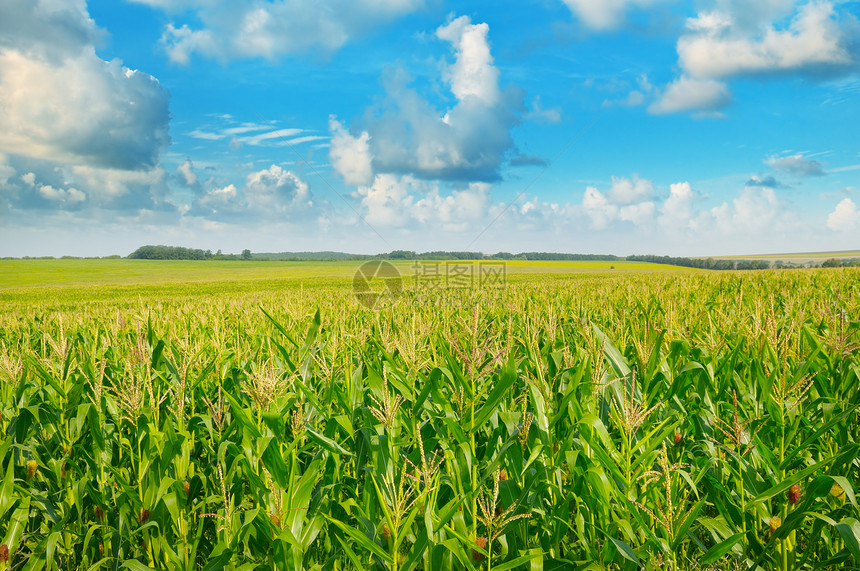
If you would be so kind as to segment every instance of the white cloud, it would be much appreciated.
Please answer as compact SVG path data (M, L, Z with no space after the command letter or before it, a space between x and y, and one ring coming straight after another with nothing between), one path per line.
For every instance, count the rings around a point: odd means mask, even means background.
M416 202L415 213L416 219L424 223L437 223L441 225L440 230L461 232L470 229L478 230L474 223L482 220L488 211L491 201L490 196L491 184L477 182L469 184L465 189L455 190L449 195L440 194L438 186L433 186L427 196Z
M851 198L845 198L839 202L832 212L828 215L827 222L827 226L830 230L837 231L844 231L860 227L860 211Z
M678 63L682 73L648 109L653 113L693 112L720 116L716 112L732 104L731 93L722 81L741 76L799 75L813 77L850 73L858 65L857 19L849 13L843 15L839 10L845 3L822 0L811 0L802 4L792 0L764 0L757 2L742 0L712 0L707 8L698 12L697 16L687 20L686 31L677 41ZM782 24L790 16L789 24Z
M169 193L167 186L167 173L159 167L148 170L107 169L83 165L75 165L61 169L64 179L72 182L77 186L85 190L93 203L103 207L135 209L140 208L152 208L156 206L173 209L166 203Z
M239 193L234 184L229 184L225 186L212 189L198 199L195 204L189 212L193 215L200 215L205 214L211 217L218 217L225 213L234 213L243 210L243 206L239 199Z
M605 228L617 217L618 207L610 203L604 194L600 192L597 188L590 186L586 188L582 201L582 207L585 213L590 219L592 228L597 229L601 229Z
M485 183L472 183L463 188L457 189L446 195L441 193L438 183L420 180L410 175L377 174L371 185L359 186L353 196L358 197L365 213L364 218L371 226L404 228L414 230L420 228L434 228L438 230L460 232L468 229L484 219L490 204L490 185Z
M169 142L168 128L169 116L167 96L157 81L149 75L122 67L119 61L103 62L90 50L66 59L59 65L16 51L8 50L0 53L0 106L5 110L0 116L0 149L13 153L40 158L126 169L148 168L157 164L161 152Z
M218 44L211 30L202 30L194 31L186 25L175 27L172 23L168 23L161 38L161 42L171 62L181 65L188 65L194 52L201 52L210 56L217 52Z
M274 60L283 56L314 51L332 53L352 39L420 8L423 3L419 0L322 0L314 2L300 2L292 0L237 2L229 0L179 0L175 2L160 0L134 0L164 10L178 17L193 15L193 25L200 21L201 26L193 28L187 23L170 22L166 26L160 41L172 62L186 66L195 53L220 60L263 58Z
M55 63L65 57L68 53L77 51L83 46L96 44L101 40L103 33L88 14L86 0L4 0L2 4L2 18L0 18L0 50L11 49L37 53Z
M282 141L284 137L290 137L302 132L302 129L284 129L282 130L276 130L243 137L234 137L234 141L240 143L254 146L258 146L265 142L272 140Z
M804 227L797 216L779 198L773 188L746 185L733 199L709 208L697 208L696 204L705 199L686 182L671 184L669 195L661 206L658 223L665 235L671 237L683 236L688 239L727 240L736 241L756 237L776 238L782 235L797 233Z
M581 205L583 213L589 218L591 227L595 229L604 229L617 220L630 222L638 226L648 225L653 220L657 209L654 201L650 200L654 193L654 187L652 181L635 176L631 179L613 176L611 186L605 193L592 186L586 188Z
M499 70L493 66L493 60L487 38L489 27L486 23L472 24L469 16L462 16L437 29L436 36L450 42L455 49L455 63L446 69L445 79L450 82L452 93L461 101L472 95L488 106L494 106L500 98L498 83Z
M727 202L711 211L721 231L729 233L741 232L748 233L756 233L766 231L776 219L780 210L780 205L774 190L770 188L754 187L749 187L744 189L738 197L733 199L731 207Z
M151 168L158 163L160 153L169 142L168 127L169 117L168 96L156 79L145 73L124 67L118 59L107 63L97 56L92 43L99 34L82 1L68 3L56 1L9 0L4 6L0 35L0 143L0 150L33 158L122 169ZM16 29L6 33L11 21Z
M248 175L244 191L245 197L249 207L259 210L265 210L271 212L282 212L312 205L309 199L309 188L306 182L302 181L297 175L277 165L273 165L269 168Z
M66 203L78 203L86 200L86 195L82 192L72 187L67 189L55 188L49 185L44 185L39 187L38 192L40 196L50 201Z
M701 5L711 9L701 11L698 18L692 18L687 22L695 29L694 22L698 19L703 29L714 27L715 22L719 28L720 22L728 22L737 29L750 34L770 27L774 21L784 20L795 12L798 5L802 0L757 0L753 3L746 0L713 0L708 4ZM725 14L730 14L732 18L726 19Z
M285 139L277 144L281 146L291 146L298 145L303 143L317 141L326 140L329 138L325 136L313 135L306 135L304 136Z
M654 93L655 89L651 83L647 75L643 73L638 76L636 80L636 87L628 92L624 98L616 98L606 99L603 103L604 107L610 107L616 105L631 107L642 105ZM629 89L629 82L613 78L606 87L601 88L614 92L625 90Z
M691 228L694 224L694 220L697 215L694 209L694 204L698 196L693 190L688 181L670 184L670 194L664 202L661 209L661 214L659 218L659 224L669 231L674 232Z
M624 177L611 177L612 184L607 194L612 203L625 205L640 202L651 197L654 192L654 186L652 181L639 178L639 176L634 174L633 178L629 179Z
M662 0L563 0L570 10L588 27L597 30L610 30L618 27L625 22L626 13L633 8L646 8Z
M213 220L234 221L245 220L249 218L267 220L280 219L289 220L307 216L308 210L314 206L308 184L293 172L273 164L269 168L256 171L248 175L243 186L239 189L233 184L211 187L196 197L188 213L192 216L198 216Z
M365 131L355 138L332 116L329 120L329 125L332 135L329 158L333 167L348 185L368 185L373 178L372 163L372 155L369 145L370 135Z
M21 174L9 179L5 184L9 207L19 212L49 208L61 210L71 207L78 212L83 206L89 211L87 216L91 216L97 210L124 211L136 211L144 209L157 209L162 212L175 212L175 206L169 201L168 175L159 167L143 170L110 169L80 164L66 164L44 159L36 159L11 154L8 158L10 168Z
M210 140L214 141L224 139L227 135L220 133L214 133L197 129L190 132L189 134L191 137L203 140Z
M809 2L799 9L787 29L782 30L770 25L756 35L737 25L733 14L719 11L702 13L688 22L689 33L679 39L677 47L681 67L688 73L697 77L719 78L750 74L770 74L790 71L816 73L849 65L853 62L847 44L849 40L846 30L837 19L831 2Z
M196 186L198 183L198 176L193 169L193 164L190 159L186 159L177 169L177 173L182 176L182 181L185 186L192 187Z
M639 203L626 205L619 208L618 215L620 220L631 222L637 225L645 225L653 220L656 209L655 203L650 201Z
M526 114L525 119L528 120L534 120L540 123L549 124L554 124L560 122L562 118L562 111L560 107L544 108L540 97L536 96L532 103L532 109Z
M699 112L716 112L730 105L732 101L732 94L723 83L710 79L698 79L683 75L670 84L669 84L657 100L648 107L649 112L655 114L664 114L690 111Z
M255 146L286 146L327 139L325 136L302 134L309 132L305 129L297 128L276 128L275 123L237 123L228 114L217 117L229 126L216 126L209 124L192 130L189 135L196 139L208 141L220 141L228 138L231 150L236 150L244 145Z
M796 154L787 156L770 156L763 162L772 168L783 171L795 176L802 177L821 176L825 175L822 164L818 161L814 159L810 159L801 154Z
M402 177L391 174L378 174L371 185L360 186L355 193L361 198L361 204L366 212L365 219L371 226L399 227L409 224L411 217L409 211L414 201L412 193L414 188L426 184L409 176Z
M411 80L402 70L390 70L384 78L386 94L377 107L369 109L348 133L338 120L333 117L329 125L333 136L329 156L337 162L336 169L353 183L367 184L373 175L383 173L412 176L418 179L466 182L491 182L499 179L499 169L513 145L510 131L518 122L523 109L521 91L515 89L499 90L498 71L494 66L487 39L488 27L484 24L473 25L468 17L460 17L437 29L437 36L451 44L456 60L442 71L442 76L447 81L456 100L453 106L445 110L439 110L408 85Z

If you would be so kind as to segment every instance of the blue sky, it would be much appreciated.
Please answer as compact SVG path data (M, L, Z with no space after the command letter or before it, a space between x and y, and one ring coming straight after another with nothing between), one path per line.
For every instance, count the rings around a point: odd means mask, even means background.
M585 253L703 255L859 249L860 233L860 3L831 0L699 0L554 0L455 3L442 0L95 0L3 0L0 11L0 256L127 254L142 244L168 244L236 252L332 250L366 253L394 250L564 251Z

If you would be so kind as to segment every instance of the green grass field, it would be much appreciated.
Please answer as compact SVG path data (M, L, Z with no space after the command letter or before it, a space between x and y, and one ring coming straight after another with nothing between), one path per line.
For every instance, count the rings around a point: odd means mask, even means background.
M178 261L110 259L102 260L70 260L0 260L0 288L12 288L42 286L73 286L140 285L200 282L240 282L252 280L281 280L293 282L351 279L362 262L350 261ZM682 269L672 266L635 262L578 262L510 261L505 263L511 274L534 273L562 273L611 269L638 271L668 271ZM411 277L413 262L397 262L396 265L405 279ZM422 265L437 263L421 261Z
M587 263L510 263L506 287L405 290L368 310L353 293L352 278L358 263L182 262L23 260L0 264L0 569L156 569L471 570L843 569L860 567L860 510L855 494L860 478L860 273L857 269L711 272L615 263L615 271ZM397 266L408 280L411 265Z

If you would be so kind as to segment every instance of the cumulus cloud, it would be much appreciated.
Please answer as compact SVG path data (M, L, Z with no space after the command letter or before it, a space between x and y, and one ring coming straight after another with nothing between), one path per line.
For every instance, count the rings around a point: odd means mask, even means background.
M13 49L28 52L34 51L57 63L63 59L67 53L77 51L83 46L97 44L103 35L87 12L86 0L4 0L0 22L0 49Z
M592 228L601 229L608 227L611 223L617 220L630 222L636 225L643 225L652 221L656 211L656 203L651 199L654 193L654 187L652 181L635 176L631 179L620 177L612 177L612 184L606 192L602 192L595 187L590 186L586 188L581 204L582 210L589 220Z
M582 206L583 210L590 220L592 229L602 229L607 227L609 223L616 219L618 214L618 209L617 205L611 204L605 195L595 187L590 186L586 188L582 201Z
M826 174L821 163L817 160L806 157L802 154L796 154L787 156L771 156L766 159L764 163L773 168L798 177L812 177L823 176Z
M372 184L359 187L357 191L362 206L366 213L365 218L369 225L393 226L397 227L407 225L411 220L410 210L414 202L413 189L424 183L410 176L399 176L391 174L380 174L375 177Z
M370 136L365 130L359 136L352 136L335 117L330 117L329 125L332 135L329 158L333 167L340 175L348 185L366 185L370 183L373 177L372 162L373 157L369 144Z
M652 181L638 177L635 173L631 180L624 177L611 177L612 184L607 194L610 200L616 204L626 205L641 202L652 197L654 193L654 186Z
M210 188L195 199L188 213L193 216L198 216L215 220L234 221L252 217L256 219L293 219L305 213L314 205L308 184L293 172L273 164L269 168L260 170L247 175L244 185L240 189L233 184Z
M49 185L44 185L39 187L38 191L39 195L48 200L56 202L69 203L76 203L86 201L86 195L82 192L72 187L67 189L55 188Z
M443 64L439 78L450 88L450 106L440 109L412 87L410 77L402 70L388 70L383 78L385 96L349 129L335 117L330 118L331 143L328 154L332 166L348 185L357 186L352 197L359 201L365 220L373 226L404 228L432 226L450 231L463 231L485 219L492 207L490 192L492 182L499 180L501 166L507 161L513 166L544 165L545 159L519 153L513 144L510 131L524 116L552 123L560 119L559 111L543 109L538 98L533 101L533 113L526 115L523 92L515 87L502 88L490 47L488 24L474 22L464 15L437 28L435 37L449 44L453 60ZM644 215L635 208L626 208L623 215L638 219Z
M159 167L147 170L108 169L86 165L59 164L53 161L36 159L13 155L8 157L10 169L20 174L7 180L3 186L6 190L8 206L19 211L53 209L82 211L109 210L113 212L124 211L157 210L163 212L175 212L176 208L170 199L170 191L167 185L168 175Z
M688 33L679 39L677 47L680 65L688 73L697 77L720 78L741 75L785 73L789 71L816 74L848 66L854 62L849 48L848 28L838 20L832 2L811 2L800 7L787 29L778 29L772 24L754 36L743 26L736 25L734 13L719 11L701 13L688 22Z
M811 0L800 5L792 0L768 0L760 2L749 2L738 0L713 0L693 18L688 19L685 31L677 41L678 63L682 74L667 87L649 109L653 113L689 112L711 114L732 104L731 94L724 82L737 77L760 77L782 75L799 75L809 77L823 77L850 73L857 68L860 45L857 40L858 26L856 17L841 10L841 3L824 0Z
M450 88L454 101L451 107L440 110L410 86L411 79L401 70L389 71L384 78L386 94L378 106L367 110L365 114L349 131L334 117L330 122L332 137L329 157L338 174L349 184L369 184L377 174L392 174L424 180L460 183L497 181L500 177L499 170L514 145L509 131L517 124L523 111L523 93L516 88L500 89L499 72L494 65L488 38L489 27L485 24L473 24L468 16L462 16L437 29L436 37L450 44L455 59L442 70L442 78Z
M206 57L224 60L251 58L263 58L274 60L282 56L319 50L325 53L334 52L353 38L414 11L422 6L421 0L322 0L315 2L297 2L293 0L283 0L238 2L227 0L180 0L173 2L161 0L134 0L166 11L177 16L193 15L193 24L170 22L166 26L160 41L172 62L187 65L195 53Z
M626 14L630 10L636 8L646 8L662 0L563 0L567 6L587 27L597 30L609 30L617 28L624 23Z
M794 214L779 198L773 188L762 186L747 186L741 189L735 197L710 208L700 208L696 205L703 200L702 196L694 190L688 182L681 182L670 185L669 195L661 206L657 224L669 235L684 235L690 237L712 236L736 239L747 236L759 236L798 231L802 225Z
M366 212L365 219L371 226L392 227L430 226L445 231L463 231L485 216L490 203L490 185L485 183L470 183L446 195L441 193L439 183L417 179L410 175L399 175L384 173L375 176L372 184L359 186L354 194L360 201L362 208Z
M759 185L742 187L733 198L710 207L701 206L707 200L686 181L670 185L670 193L661 206L657 223L666 236L696 240L724 240L726 244L735 243L742 246L745 239L754 238L761 240L780 239L780 237L796 236L809 226L781 199L773 188Z
M828 215L827 222L827 226L830 230L837 231L844 231L860 227L860 211L851 198L845 198L839 202L832 212Z
M195 172L193 162L189 159L187 159L177 168L176 173L179 177L180 183L184 186L190 188L195 188L199 186L199 181L197 173Z
M664 202L661 208L661 213L659 219L659 224L666 229L670 231L686 230L692 228L695 224L695 219L697 216L694 206L698 196L693 190L688 181L670 184L670 194Z
M168 175L161 167L145 170L107 169L86 165L75 165L61 169L66 180L74 181L79 187L85 189L93 202L103 207L132 209L139 208L156 208L173 210L173 206L168 201L170 193L167 184Z
M655 114L665 114L690 111L701 113L716 113L732 104L732 95L726 85L718 81L710 79L698 79L682 75L681 77L669 84L656 101L647 108L649 112Z
M251 174L247 178L245 189L245 197L250 208L258 210L267 210L271 212L281 212L298 207L313 206L309 199L309 188L306 182L302 181L295 173L288 171L277 165L273 165L269 168Z
M450 42L454 49L456 56L455 62L445 70L444 78L450 83L452 92L460 102L473 96L489 107L496 104L500 96L498 84L499 71L494 65L487 37L490 28L486 23L472 24L469 16L462 16L439 28L436 33L438 38Z
M145 73L124 67L119 59L107 63L96 55L92 42L98 33L82 2L11 0L6 3L0 29L0 119L0 150L28 157L109 168L130 169L151 168L157 164L161 152L169 142L168 127L169 118L168 95L156 79ZM7 35L5 28L14 24L14 30Z
M245 209L238 190L234 184L229 184L225 186L214 188L208 191L202 196L196 199L188 213L190 216L200 216L210 218L238 217Z
M738 197L732 200L731 204L726 202L710 211L716 223L718 228L724 233L759 233L769 229L780 213L781 206L773 189L764 187L765 188L745 188Z

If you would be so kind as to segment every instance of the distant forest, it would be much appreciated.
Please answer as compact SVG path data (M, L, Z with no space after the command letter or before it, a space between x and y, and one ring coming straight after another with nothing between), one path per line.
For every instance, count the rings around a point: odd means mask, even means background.
M274 260L301 261L391 259L389 260L471 260L482 259L505 260L588 261L621 261L625 258L611 255L577 254L530 252L516 254L502 252L491 255L485 255L481 252L455 251L435 251L420 253L414 251L400 250L374 255L363 255L329 251L317 252L252 253L247 248L241 255L229 254L225 255L219 251L214 254L209 250L159 245L146 245L129 254L128 259L169 260L229 260L236 259L265 261Z
M713 270L753 270L768 269L772 267L770 262L762 260L737 260L705 258L693 258L647 255L632 255L625 258L629 261L634 261L673 265L693 268Z
M139 248L127 256L131 259L162 260L240 260L238 259L248 260L252 259L252 255L249 249L244 249L241 255L230 254L224 255L220 250L214 254L209 250L196 249L181 247L158 245L147 245Z

